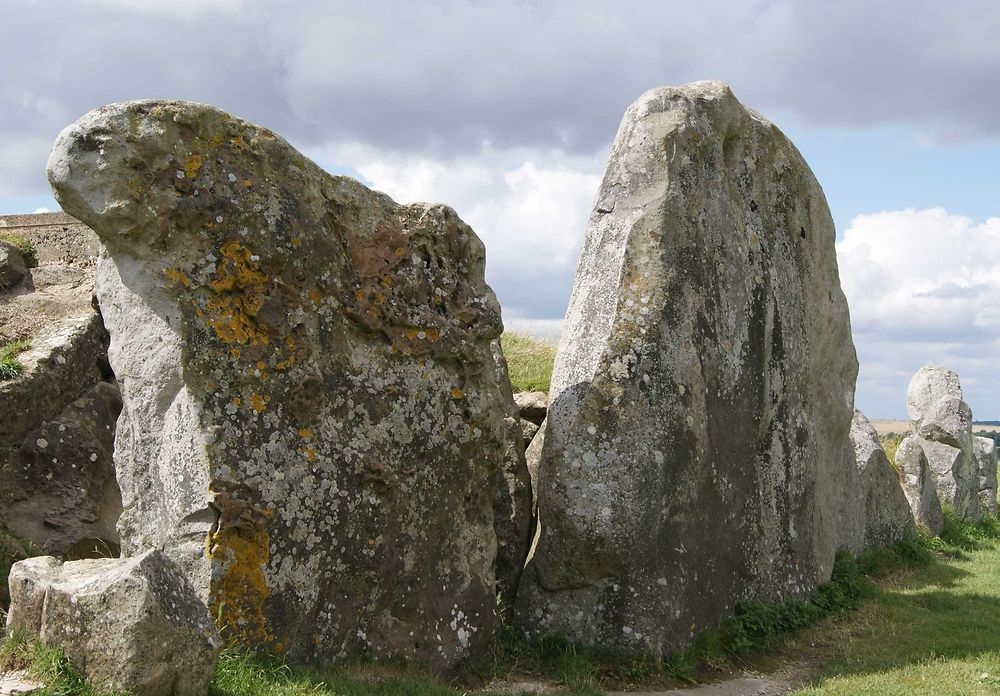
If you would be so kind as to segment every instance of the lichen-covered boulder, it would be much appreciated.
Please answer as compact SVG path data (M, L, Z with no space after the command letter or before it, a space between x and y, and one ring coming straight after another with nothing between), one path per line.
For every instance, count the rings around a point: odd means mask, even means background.
M69 660L96 686L148 696L204 696L208 690L221 640L207 610L179 570L160 551L152 550L134 558L85 560L63 563L52 557L37 557L15 563L10 574L11 609L7 617L7 629L51 647L62 649Z
M491 344L502 331L498 302L484 280L484 247L471 229L446 205L401 205L349 178L329 175L273 133L210 107L186 102L144 101L111 105L89 113L61 133L48 162L48 176L61 207L93 228L107 248L97 271L97 295L112 339L108 356L122 385L124 408L114 455L126 509L119 524L125 554L161 547L184 571L225 628L224 637L282 652L294 660L360 655L409 657L444 668L490 642L496 628L494 503L499 471L505 468L512 401L500 383Z
M914 374L907 389L907 409L911 424L911 431L924 450L930 469L933 473L941 502L950 505L958 518L980 519L980 480L979 467L974 450L972 430L972 411L964 401L959 379L956 373L938 365L928 364Z
M943 529L943 512L937 490L936 478L931 470L924 450L918 437L911 434L903 438L896 450L895 463L899 471L901 484L916 523L924 527L933 535L939 535Z
M976 459L979 473L980 493L980 505L982 510L993 515L997 514L997 471L998 461L996 445L993 439L974 435L973 442L974 455Z
M20 250L12 243L0 240L0 290L14 287L20 283L28 273L26 264Z
M849 438L857 365L846 302L838 280L834 226L821 189L796 148L773 124L742 106L724 83L699 82L680 88L654 88L629 107L620 126L587 232L556 359L538 473L539 541L518 589L518 618L527 634L561 633L576 641L615 649L667 653L686 647L697 634L720 623L744 597L777 600L804 596L830 577L854 456Z
M855 454L856 476L851 482L848 498L848 513L842 521L842 545L856 554L891 544L903 538L914 529L914 518L899 478L888 459L873 425L860 411L855 411L850 433Z

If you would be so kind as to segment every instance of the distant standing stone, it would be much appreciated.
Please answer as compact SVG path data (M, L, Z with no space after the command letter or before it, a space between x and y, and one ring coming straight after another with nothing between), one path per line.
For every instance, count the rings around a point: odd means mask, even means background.
M401 205L347 177L329 175L272 132L208 106L184 102L144 101L112 105L90 112L60 134L48 162L48 176L61 207L93 228L106 248L97 270L97 296L112 339L108 357L122 384L124 406L114 455L125 508L119 526L126 555L161 547L182 569L226 629L225 638L279 652L293 661L361 656L405 658L443 669L490 645L497 625L495 504L499 486L518 458L509 445L518 435L509 388L501 385L491 345L501 334L500 306L484 279L485 249L473 231L446 205Z
M848 513L841 522L843 531L842 545L858 555L872 549L886 546L900 540L915 528L914 517L898 476L889 461L872 424L860 411L855 411L850 434L855 453L856 477L850 484L848 499Z
M933 535L939 535L943 530L943 512L937 490L936 478L930 467L919 437L909 434L901 441L896 450L895 462L900 471L900 481L916 523L923 526Z
M621 650L667 654L689 646L694 637L730 615L737 600L753 597L773 601L803 597L830 577L855 456L849 439L857 365L847 307L838 277L834 227L822 190L794 145L771 123L742 105L722 82L698 82L679 88L656 88L628 108L617 135L588 228L555 363L538 474L538 513L542 533L518 594L518 619L528 635L563 634L577 642Z
M979 472L980 500L982 509L994 515L997 513L997 472L998 460L995 442L990 438L978 436L974 436L973 446Z

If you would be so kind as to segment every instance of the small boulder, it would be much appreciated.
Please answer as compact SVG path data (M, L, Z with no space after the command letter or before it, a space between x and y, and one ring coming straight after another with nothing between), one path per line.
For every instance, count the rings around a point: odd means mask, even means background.
M980 499L981 509L995 515L997 512L997 469L998 461L996 445L993 439L974 435L973 443L974 453L977 463L979 473Z
M27 267L21 251L12 243L0 240L0 290L13 287L21 283L27 273Z
M933 535L939 535L943 529L943 513L937 490L935 477L931 471L924 449L916 436L908 435L899 443L895 457L895 462L900 474L900 482L916 523L923 526Z
M10 576L11 606L7 619L7 631L18 630L27 638L64 651L68 659L98 687L128 691L145 696L201 696L207 693L221 640L204 605L176 567L160 551L152 550L134 558L85 560L63 563L52 557L31 558L13 565Z
M521 418L540 426L546 416L548 405L548 396L545 392L537 391L532 391L528 392L519 392L514 394L514 400L518 407Z
M908 416L914 423L919 423L939 399L949 396L963 399L963 394L958 375L954 371L932 363L919 369L911 379L907 391L906 403Z
M854 449L857 468L857 478L851 487L852 493L847 500L849 513L844 521L844 545L857 555L871 549L889 545L901 539L914 528L914 518L896 472L890 463L880 443L877 432L865 415L856 409L853 419L850 435Z
M541 427L531 421L521 418L520 423L524 448L527 449L535 436Z

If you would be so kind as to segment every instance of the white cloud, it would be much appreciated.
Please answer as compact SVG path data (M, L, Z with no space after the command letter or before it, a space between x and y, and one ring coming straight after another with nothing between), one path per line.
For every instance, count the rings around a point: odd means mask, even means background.
M582 241L604 165L604 153L586 158L526 150L485 150L476 156L445 160L395 154L357 145L322 152L315 158L322 163L349 164L368 184L401 202L442 201L453 207L484 241L487 249L487 278L501 301L506 317L563 318Z
M910 377L923 364L933 361L958 371L968 401L979 419L995 419L1000 413L1000 363L995 358L1000 345L1000 218L992 218L978 224L968 217L936 208L883 212L855 217L837 246L841 280L851 308L853 331L861 365L858 388L858 405L872 417L900 416L904 411L905 390Z

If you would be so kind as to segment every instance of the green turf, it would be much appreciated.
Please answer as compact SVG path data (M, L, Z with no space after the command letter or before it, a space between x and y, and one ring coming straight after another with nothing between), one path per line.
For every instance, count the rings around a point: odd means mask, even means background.
M24 366L17 358L18 355L29 348L30 344L24 341L11 341L6 343L0 344L0 381L12 379L18 376L23 372Z
M514 391L549 391L556 348L550 345L529 337L506 331L501 338L501 343L508 366L511 381Z

